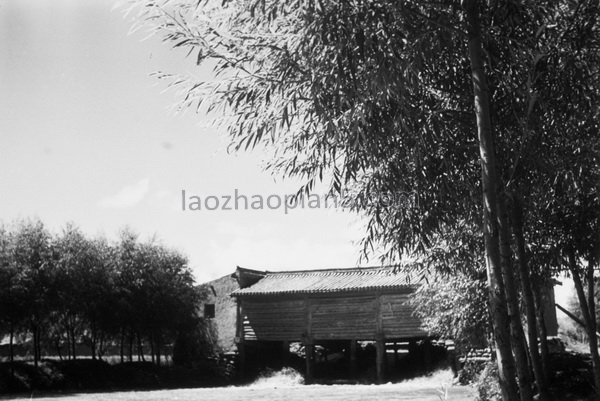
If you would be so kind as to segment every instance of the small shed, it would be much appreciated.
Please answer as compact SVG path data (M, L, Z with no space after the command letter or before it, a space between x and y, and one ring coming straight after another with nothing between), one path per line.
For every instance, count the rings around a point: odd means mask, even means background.
M395 272L388 267L314 270L273 272L252 270L238 267L235 276L241 288L232 293L237 305L236 340L243 368L246 348L267 344L281 344L281 349L289 349L289 342L299 342L304 345L306 357L306 376L309 381L313 377L315 345L329 341L345 341L349 343L351 364L356 361L356 345L358 341L374 341L376 350L376 370L378 381L382 381L384 377L386 356L386 343L415 341L428 338L428 334L422 327L420 320L414 316L407 301L417 288L416 280L405 273Z

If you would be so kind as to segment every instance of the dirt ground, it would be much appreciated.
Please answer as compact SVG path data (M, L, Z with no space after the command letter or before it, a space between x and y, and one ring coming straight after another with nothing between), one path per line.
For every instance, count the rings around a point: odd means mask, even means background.
M293 378L287 377L273 377L261 380L249 386L237 387L205 388L131 392L56 394L23 394L18 397L0 398L1 399L31 399L51 401L97 401L101 400L130 401L168 401L172 400L183 401L244 401L248 400L271 401L305 401L309 400L320 401L440 401L472 401L474 397L474 392L472 388L464 386L451 386L451 373L444 371L433 375L399 383L378 385L302 385Z

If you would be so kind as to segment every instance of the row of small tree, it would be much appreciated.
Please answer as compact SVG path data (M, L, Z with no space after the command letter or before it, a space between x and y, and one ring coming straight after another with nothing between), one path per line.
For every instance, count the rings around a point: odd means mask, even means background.
M103 238L89 238L73 225L68 225L58 234L51 234L40 220L24 220L0 227L0 335L9 337L10 361L14 359L14 343L29 344L36 366L44 353L75 360L80 345L88 346L93 358L101 358L109 349L119 349L121 362L136 355L142 359L149 354L153 362L160 364L165 348L174 342L180 332L197 325L196 308L199 295L185 256L153 240L141 243L130 230L123 230L119 240L112 243Z

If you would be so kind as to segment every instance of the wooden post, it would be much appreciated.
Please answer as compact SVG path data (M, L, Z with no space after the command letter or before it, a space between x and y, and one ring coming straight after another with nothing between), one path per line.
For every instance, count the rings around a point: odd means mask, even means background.
M386 355L386 348L382 316L381 309L381 293L377 291L375 303L376 313L376 363L377 381L380 385L384 382L385 378L385 368L387 356Z
M423 344L423 355L422 353L423 361L423 366L424 372L428 372L431 369L432 365L432 345L430 340L425 340Z
M354 377L357 375L358 368L357 359L357 341L353 339L353 340L350 341L350 368L351 376Z
M246 345L243 341L239 341L237 344L239 366L238 373L239 378L242 380L246 378Z
M314 344L311 342L305 344L305 349L306 369L306 373L305 382L308 384L312 383L314 376L314 359L315 355L314 350Z
M445 345L445 346L447 353L447 360L450 366L452 371L455 378L458 376L458 372L460 368L456 354L455 345L453 341L451 340L446 340Z
M288 366L290 357L289 342L290 341L282 341L281 351L282 359L282 365L284 366Z
M241 301L238 297L236 300L236 336L235 340L237 345L238 355L239 368L238 373L240 379L245 379L246 375L246 351L244 333L244 326L242 308Z
M419 373L422 369L421 363L422 361L421 354L419 348L414 340L410 340L408 350L409 348L409 357L414 371L419 371Z
M311 299L306 296L304 299L305 313L305 326L307 339L311 340L310 342L312 343L312 304Z
M308 385L313 381L314 377L314 361L315 357L314 346L314 342L312 336L312 304L311 299L306 296L304 297L305 315L305 325L306 331L304 337L305 352L306 372L305 381Z
M382 384L385 379L385 367L386 363L385 344L385 340L382 338L378 338L376 341L376 361L377 383Z

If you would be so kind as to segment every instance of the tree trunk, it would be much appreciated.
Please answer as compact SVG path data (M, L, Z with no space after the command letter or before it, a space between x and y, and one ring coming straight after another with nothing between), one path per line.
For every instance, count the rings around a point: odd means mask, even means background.
M71 331L68 322L66 323L65 324L66 339L67 359L70 360L72 359L71 336Z
M102 360L102 357L104 353L104 335L102 331L100 331L97 350L97 355L99 360Z
M138 357L138 361L140 360L145 363L145 359L143 351L143 345L141 337L139 333L137 333L137 339Z
M474 106L476 114L482 174L483 206L483 226L485 245L485 252L489 289L489 299L491 311L499 374L499 383L504 401L515 401L519 398L515 376L515 366L511 348L507 307L503 282L501 272L499 250L499 238L497 222L497 180L493 140L491 128L489 96L486 76L484 72L478 7L480 2L473 0L466 0L463 2L466 12L466 18L468 34L468 49L471 66L474 97Z
M40 327L36 327L36 331L35 344L37 359L39 361L41 361L41 347L40 342L41 344L40 337L41 332L39 328Z
M539 286L533 286L536 306L536 316L538 324L540 339L540 353L543 370L549 382L553 375L550 366L549 348L547 338L548 337L547 332L544 311L545 302L540 290Z
M511 245L511 238L509 226L509 220L504 195L498 201L498 219L500 242L500 248L502 275L504 280L510 324L511 342L516 364L519 388L519 393L521 401L533 401L532 382L526 346L525 338L520 315L518 297L513 270L513 265Z
M60 337L57 337L56 341L55 339L55 343L56 351L60 361L64 360L63 359L63 358L60 345Z
M529 351L531 358L532 367L540 395L541 401L548 399L548 379L543 368L538 346L538 339L537 320L535 310L535 303L531 283L525 247L525 242L523 232L523 227L522 204L518 196L513 196L512 213L512 225L516 243L519 275L521 283L524 302L526 311L529 347Z
M152 336L150 336L149 340L151 356L151 361L154 365L155 361L155 350L154 341Z
M14 351L13 347L14 341L14 329L12 323L10 324L9 345L9 353L10 367L11 375L14 376Z
M38 360L41 361L42 353L41 345L42 341L42 337L41 339L42 334L42 330L38 325L37 340L37 346Z
M92 360L96 360L96 337L95 339L93 333L91 336L90 344L90 348L91 356Z
M156 341L155 350L156 348L156 362L157 366L160 366L161 364L161 346L160 339L157 338Z
M96 360L96 347L98 338L97 335L96 326L93 321L90 324L90 346L91 356L92 360Z
M67 331L66 340L66 358L67 360L71 360L72 357L71 354L70 340L68 332Z
M32 324L33 344L34 364L36 368L39 366L39 356L38 337L39 335L38 330L36 324Z
M596 312L595 301L594 271L593 266L588 262L587 270L588 296L588 304L590 320L590 332L594 334L591 334L596 337L596 349L597 349L597 336L596 336L597 330ZM597 389L600 390L600 387Z
M132 362L133 360L133 331L130 331L129 336L129 343L128 358L129 362Z
M71 325L70 328L71 337L71 341L72 357L74 361L76 358L76 339L75 330L73 325Z
M569 260L569 265L575 286L585 324L588 337L588 341L591 354L595 388L597 394L600 395L600 356L598 352L598 340L596 334L596 329L595 314L592 315L591 311L595 311L594 303L593 276L593 265L588 264L586 272L589 292L588 296L591 303L586 299L585 293L577 264L575 258L574 252L570 251L568 256Z
M125 335L124 333L124 329L121 329L120 349L120 363L124 363L124 340Z
M9 341L9 358L11 365L11 367L14 361L14 351L13 347L14 341L14 331L12 323L10 326Z

